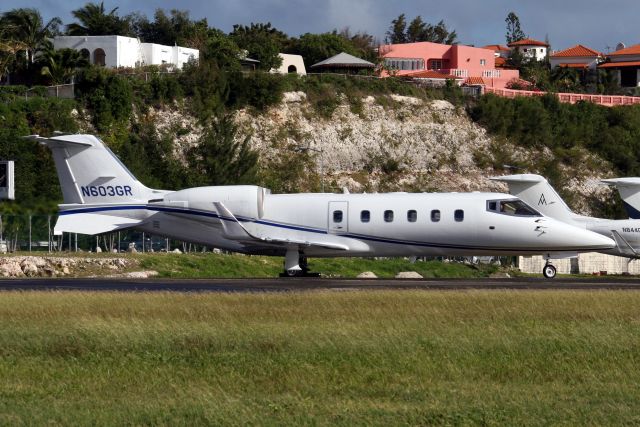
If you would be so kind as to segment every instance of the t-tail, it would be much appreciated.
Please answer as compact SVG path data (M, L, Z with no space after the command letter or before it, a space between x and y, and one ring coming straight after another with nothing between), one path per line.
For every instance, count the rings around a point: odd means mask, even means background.
M610 185L615 186L619 192L621 198L622 198L625 209L631 219L640 219L640 178L636 177L631 177L627 178L602 179L601 182Z
M39 141L51 149L62 191L64 204L59 205L60 215L54 230L55 234L70 232L86 234L98 234L135 226L144 220L144 211L149 199L161 197L166 191L148 189L129 171L103 142L93 135L79 134L67 134L47 138L36 136L29 137Z
M513 175L494 177L490 180L505 182L508 185L510 194L514 195L544 215L566 223L571 223L575 221L576 216L544 177L534 174L519 174Z

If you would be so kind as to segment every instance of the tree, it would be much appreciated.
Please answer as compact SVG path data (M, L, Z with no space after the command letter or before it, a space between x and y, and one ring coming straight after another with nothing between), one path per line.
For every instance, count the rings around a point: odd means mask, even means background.
M231 37L219 30L215 29L211 29L204 48L201 55L200 62L207 61L215 64L218 69L240 71L240 49Z
M42 65L41 74L47 78L51 84L63 84L72 82L74 76L75 76L77 69L87 67L89 63L88 59L75 49L65 49L55 50L52 43L48 41L46 47L42 50L42 54L39 55L38 62Z
M88 3L81 8L72 11L72 14L79 22L70 23L67 27L67 35L86 35L90 36L105 35L116 35L127 36L132 34L129 19L120 18L117 14L118 6L107 13L103 1L99 4L95 3Z
M250 134L238 140L239 127L234 122L233 114L223 113L207 125L198 143L188 155L191 168L190 176L192 180L191 184L196 186L207 185L226 185L255 183L257 170L258 153L250 148Z
M434 25L424 22L420 15L413 19L407 29L405 15L402 14L393 20L390 28L387 32L387 42L394 44L398 43L415 42L430 42L444 44L455 44L457 41L457 34L455 30L449 31L443 20Z
M391 25L389 29L386 34L386 41L391 44L398 44L407 42L406 29L406 20L404 12L395 19L391 21Z
M44 24L41 15L36 9L26 8L16 9L4 13L0 19L0 27L5 30L6 37L10 40L8 47L13 48L17 46L23 47L26 53L27 67L35 61L36 52L40 50L47 38L52 37L58 33L58 27L62 23L60 19L56 17Z
M507 43L510 43L522 40L527 38L526 34L522 31L519 18L514 12L510 12L506 18L505 21L507 25L506 28L507 28L506 39Z
M153 21L149 21L145 15L134 14L127 16L130 22L134 33L143 41L149 43L154 43L166 45L178 45L202 50L206 45L209 31L207 20L194 21L190 19L188 11L173 9L168 14L162 9L156 9Z
M307 33L292 41L291 46L286 52L301 55L307 64L312 65L342 52L357 56L361 56L363 52L355 48L352 42L334 31L330 33L317 34Z
M281 65L282 61L278 54L282 51L288 40L288 36L284 33L271 26L271 23L261 24L250 23L250 26L238 25L234 25L233 30L229 35L239 48L247 52L247 56L260 61L258 68L264 70L269 70L273 68L277 68Z
M426 23L422 20L421 16L418 16L412 20L408 27L406 31L406 38L408 42L416 42L423 41L422 39L424 36L426 28Z

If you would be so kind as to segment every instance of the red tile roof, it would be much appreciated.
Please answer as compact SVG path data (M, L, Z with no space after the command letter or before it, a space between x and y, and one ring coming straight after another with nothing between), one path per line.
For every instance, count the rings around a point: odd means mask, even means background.
M542 46L546 47L550 46L547 43L529 38L518 41L509 43L508 45L509 47L516 46Z
M567 68L587 68L589 64L585 63L561 63L557 65L560 67Z
M486 85L486 84L482 77L469 77L465 80L464 84L467 85Z
M494 45L487 45L482 47L482 48L491 50L496 51L510 51L509 47L502 45L496 44L492 44Z
M602 56L602 53L599 52L579 44L575 46L555 53L551 56L552 58L569 57L593 57Z
M501 57L497 57L496 59L495 57L495 67L501 67L505 66L507 61L506 59Z
M637 44L624 49L619 50L608 54L608 56L629 55L640 55L640 44Z
M464 78L453 76L455 75L441 73L437 71L431 70L425 70L406 74L402 76L416 78L439 79L452 79L461 80Z
M640 61L628 61L624 62L610 62L599 65L598 68L610 68L631 67L640 67Z

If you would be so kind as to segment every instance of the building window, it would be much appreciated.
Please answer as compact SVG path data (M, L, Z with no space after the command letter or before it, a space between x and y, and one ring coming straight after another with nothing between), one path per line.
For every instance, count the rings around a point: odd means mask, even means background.
M368 210L362 210L360 216L361 222L366 223L370 222L370 211Z
M289 65L288 69L287 70L288 73L297 73L297 69L295 65Z
M440 220L441 214L439 210L432 210L431 213L431 221L434 222L439 222Z
M88 49L81 49L80 52L80 56L90 62L90 53Z
M394 216L394 212L391 210L385 210L384 213L384 221L387 222L393 222Z
M481 66L485 66L486 64L486 60L484 59L480 59L480 64Z
M414 58L403 59L393 58L388 58L384 61L386 67L398 70L424 70L424 59Z
M408 222L416 222L417 220L417 211L415 210L409 210L407 213L407 218Z
M464 219L464 211L459 209L454 211L454 218L456 222L462 222Z
M343 219L343 213L341 210L337 210L333 212L333 222L336 223L341 223Z
M439 70L444 68L443 65L443 60L441 59L430 59L429 62L429 69L432 70Z
M100 48L94 50L93 55L94 60L93 61L94 65L103 66L107 65L106 64L106 55L104 50Z

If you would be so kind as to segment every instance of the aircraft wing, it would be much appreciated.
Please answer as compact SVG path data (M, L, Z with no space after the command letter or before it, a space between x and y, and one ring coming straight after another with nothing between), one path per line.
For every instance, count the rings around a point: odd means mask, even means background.
M220 218L223 229L224 235L227 239L242 241L259 241L270 244L283 245L290 245L313 246L337 250L346 251L350 249L348 245L331 242L292 239L288 238L281 238L274 236L261 237L251 234L221 202L213 202Z

